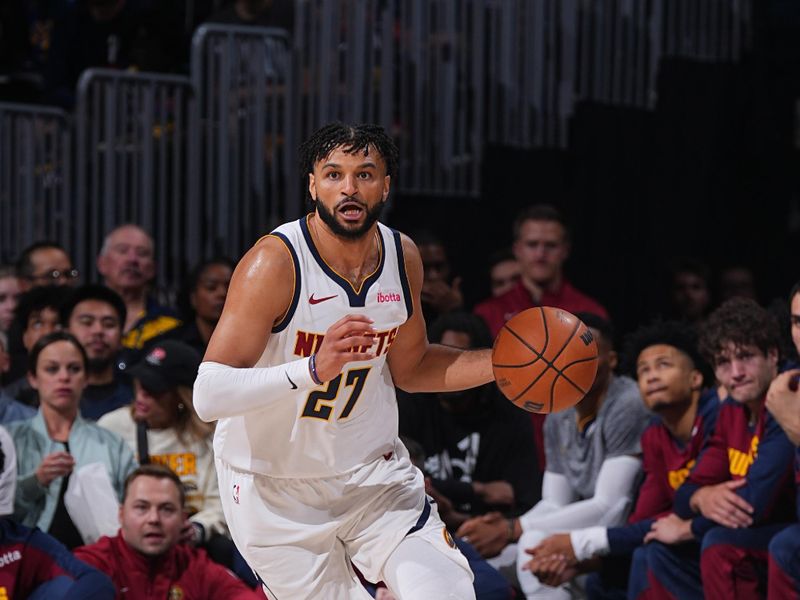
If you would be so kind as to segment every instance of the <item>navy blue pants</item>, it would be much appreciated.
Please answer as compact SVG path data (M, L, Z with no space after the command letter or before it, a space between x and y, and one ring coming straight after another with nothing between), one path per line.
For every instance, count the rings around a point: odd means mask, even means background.
M635 576L632 568L628 599L645 599L704 600L700 570L700 545L692 542L672 546L656 542L650 542L636 552L642 551L645 565L646 582L642 582L642 575Z
M789 526L773 537L769 544L768 593L769 600L780 600L792 598L800 598L800 523Z

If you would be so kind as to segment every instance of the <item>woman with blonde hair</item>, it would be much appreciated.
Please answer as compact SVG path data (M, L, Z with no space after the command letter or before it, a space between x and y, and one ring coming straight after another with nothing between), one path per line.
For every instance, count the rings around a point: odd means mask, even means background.
M167 466L177 474L185 487L187 517L182 534L182 541L196 545L205 545L216 536L228 534L221 506L213 456L212 441L213 426L203 422L197 416L192 405L192 388L201 357L192 347L175 340L164 340L152 346L142 360L127 371L134 381L134 404L108 413L99 419L98 425L118 434L128 443L137 455L140 464L155 463Z

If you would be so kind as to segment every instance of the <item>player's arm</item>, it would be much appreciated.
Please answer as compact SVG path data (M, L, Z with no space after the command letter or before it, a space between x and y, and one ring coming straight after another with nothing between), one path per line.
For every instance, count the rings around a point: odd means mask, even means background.
M266 236L245 254L233 273L222 314L209 342L204 361L218 363L238 368L254 366L263 352L273 326L289 308L294 288L283 282L294 282L294 271L289 251L281 240L272 236Z
M369 346L374 340L366 335L373 332L369 318L357 315L349 315L332 325L328 330L317 354L282 364L253 368L265 349L272 328L286 317L294 294L295 274L291 256L283 241L273 236L267 236L247 253L234 272L223 312L213 334L194 386L194 406L201 419L208 421L248 414L293 397L299 392L312 389L337 376L346 362L372 358L371 354L350 352L351 346ZM316 368L312 370L312 360L316 361Z
M406 236L402 236L402 241L406 267L413 300L413 314L401 328L387 356L387 360L395 385L408 392L431 392L463 390L484 384L494 379L491 366L491 351L487 349L467 351L428 343L424 319L421 312L420 293L423 282L423 267L417 246Z
M540 516L536 515L531 511L519 518L522 531L539 530L550 532L565 531L580 527L588 527L600 522L612 515L617 516L623 515L630 504L640 472L641 462L639 458L632 456L614 456L604 460L598 474L593 497L573 502Z

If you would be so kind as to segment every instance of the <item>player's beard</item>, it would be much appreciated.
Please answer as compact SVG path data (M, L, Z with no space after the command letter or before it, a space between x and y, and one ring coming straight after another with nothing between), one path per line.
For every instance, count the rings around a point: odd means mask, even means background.
M379 218L385 204L384 200L379 202L375 206L370 209L363 202L350 198L344 198L337 206L337 207L343 202L355 202L362 206L365 213L365 218L363 224L354 228L348 228L343 225L337 220L335 212L336 206L333 212L329 211L325 205L318 200L315 202L317 213L325 224L337 235L352 240L356 240L365 236L369 231L372 226Z

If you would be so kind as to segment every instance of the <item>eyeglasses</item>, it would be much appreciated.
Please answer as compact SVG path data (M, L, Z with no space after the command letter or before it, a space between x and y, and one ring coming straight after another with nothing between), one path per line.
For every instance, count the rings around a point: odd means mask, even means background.
M29 279L33 281L47 281L45 282L55 281L60 279L71 280L76 280L79 276L79 271L76 269L72 269L63 271L56 269L37 275L32 275Z

